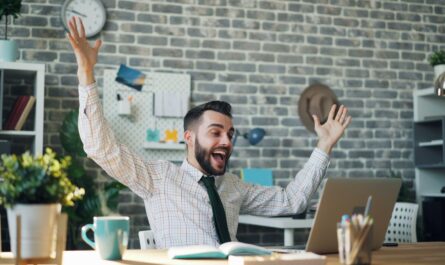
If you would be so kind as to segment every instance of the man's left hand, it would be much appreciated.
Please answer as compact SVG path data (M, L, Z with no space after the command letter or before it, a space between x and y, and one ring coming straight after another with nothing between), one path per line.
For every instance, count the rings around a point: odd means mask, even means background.
M327 121L321 126L320 121L316 115L312 115L314 119L315 127L315 131L319 139L317 147L322 150L329 154L337 142L339 140L350 123L352 119L351 116L347 116L349 110L343 105L341 105L336 115L335 116L336 105L333 105L329 113Z

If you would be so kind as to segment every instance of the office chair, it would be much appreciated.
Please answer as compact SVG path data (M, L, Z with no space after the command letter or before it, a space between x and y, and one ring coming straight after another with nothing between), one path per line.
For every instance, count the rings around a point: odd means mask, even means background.
M154 249L156 248L155 243L154 234L152 230L142 230L144 231L139 231L138 233L140 244L141 249Z
M397 202L394 207L394 208L388 229L385 236L385 243L417 243L416 228L416 224L418 208L418 204L410 203L405 203Z

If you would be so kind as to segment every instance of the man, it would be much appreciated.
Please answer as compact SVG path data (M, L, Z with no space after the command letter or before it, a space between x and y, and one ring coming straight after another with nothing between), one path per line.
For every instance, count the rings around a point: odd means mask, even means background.
M79 90L79 129L86 153L111 176L126 185L144 200L148 219L155 236L157 248L198 244L215 245L236 239L239 214L271 215L290 214L304 210L311 195L315 192L327 169L331 150L351 121L351 117L347 116L347 109L342 105L335 116L335 105L331 109L328 120L325 124L321 125L319 119L314 115L315 129L319 138L317 146L306 164L285 189L278 187L262 187L250 185L241 181L239 177L226 172L226 167L233 148L232 140L234 132L230 104L219 101L213 101L191 109L184 119L184 137L187 147L187 156L180 167L166 161L146 161L126 147L118 143L104 117L98 94L93 72L101 42L97 40L93 48L86 41L84 27L81 20L72 18L69 22L70 33L67 34L74 51L78 66Z

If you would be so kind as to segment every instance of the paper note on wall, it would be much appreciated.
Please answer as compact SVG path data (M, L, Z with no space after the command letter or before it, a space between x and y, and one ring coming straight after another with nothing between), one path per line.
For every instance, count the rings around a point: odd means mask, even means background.
M184 117L188 109L188 102L189 100L187 96L179 93L174 93L166 91L161 91L154 93L154 115L157 117L177 117L181 118Z

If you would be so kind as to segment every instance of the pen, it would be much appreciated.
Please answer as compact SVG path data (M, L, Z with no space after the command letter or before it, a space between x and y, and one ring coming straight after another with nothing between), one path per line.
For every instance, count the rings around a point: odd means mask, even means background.
M371 206L372 201L372 197L371 194L368 198L364 214L364 217L366 217L370 214L369 213Z

